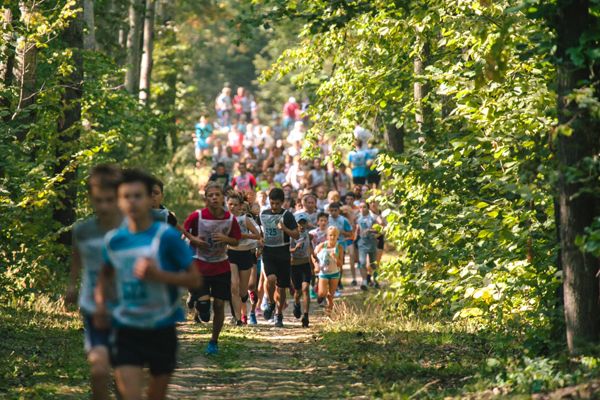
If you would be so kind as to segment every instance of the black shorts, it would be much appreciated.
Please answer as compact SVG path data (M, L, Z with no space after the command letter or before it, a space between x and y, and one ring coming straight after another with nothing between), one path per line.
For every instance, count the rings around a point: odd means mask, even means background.
M252 255L253 251L251 250L242 251L236 250L231 250L231 249L227 251L230 264L237 264L238 270L242 270L242 271L251 269L253 265L255 265L256 261L256 257Z
M377 238L377 249L382 250L384 249L384 235L382 235Z
M212 276L203 276L203 282L201 287L197 289L189 289L192 296L197 299L208 295L216 299L227 301L231 301L231 272L224 273Z
M122 366L130 366L149 367L150 373L155 376L170 374L174 371L176 364L177 340L176 328L172 327L153 329L121 328L115 329L112 336L111 353L111 363L114 368Z
M367 183L379 185L381 178L379 171L370 171L367 177Z
M354 185L364 185L366 182L366 177L352 177L352 181Z
M273 275L277 276L277 286L280 288L286 288L290 287L290 279L291 271L290 256L289 249L287 252L278 250L270 251L265 246L265 250L263 253L262 260L263 266L266 276Z
M310 263L305 263L307 264L293 265L291 267L291 277L294 288L298 291L302 290L302 283L306 282L306 283L310 284L312 277L312 273Z

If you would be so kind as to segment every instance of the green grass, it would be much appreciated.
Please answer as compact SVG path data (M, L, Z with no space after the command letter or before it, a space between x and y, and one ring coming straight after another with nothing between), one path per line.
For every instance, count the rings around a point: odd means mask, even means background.
M53 303L42 297L32 305L25 304L13 307L0 306L0 357L3 361L0 365L0 394L3 398L16 399L47 399L52 398L83 399L88 397L88 369L83 348L83 335L82 326L77 313L63 311L59 303Z

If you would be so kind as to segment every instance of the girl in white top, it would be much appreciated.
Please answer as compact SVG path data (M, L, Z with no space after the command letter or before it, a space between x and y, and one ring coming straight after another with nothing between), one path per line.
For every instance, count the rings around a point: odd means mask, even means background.
M327 306L326 311L329 313L332 309L334 296L341 278L341 268L343 264L343 252L341 246L338 242L339 230L334 226L330 226L327 230L327 240L316 247L315 252L316 256L315 271L319 278L318 287L318 298L327 298Z

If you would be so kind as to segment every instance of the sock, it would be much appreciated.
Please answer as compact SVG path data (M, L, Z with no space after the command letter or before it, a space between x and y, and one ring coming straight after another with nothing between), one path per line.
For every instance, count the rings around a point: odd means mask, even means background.
M366 278L366 282L369 283L371 282L371 275L369 274L367 274Z

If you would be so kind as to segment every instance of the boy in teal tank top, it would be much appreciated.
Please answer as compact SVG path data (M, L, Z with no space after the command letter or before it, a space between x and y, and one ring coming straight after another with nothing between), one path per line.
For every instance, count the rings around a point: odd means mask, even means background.
M153 178L145 173L137 170L125 170L117 188L119 208L128 221L105 236L104 265L99 276L96 294L96 314L99 321L106 315L107 290L113 283L116 289L118 303L112 311L112 322L114 326L111 347L111 361L114 368L117 387L123 399L138 399L142 397L143 367L149 367L151 376L148 382L148 399L164 399L170 377L175 368L177 341L175 323L184 320L184 313L180 303L179 287L196 288L201 284L200 273L193 267L191 249L180 237L179 232L165 223L154 221L151 212Z

